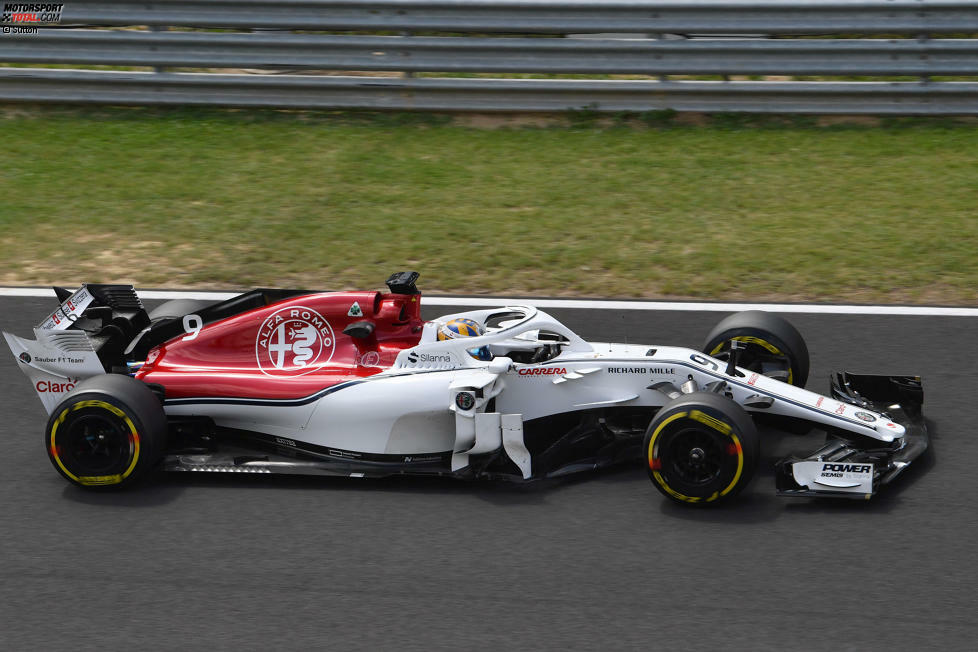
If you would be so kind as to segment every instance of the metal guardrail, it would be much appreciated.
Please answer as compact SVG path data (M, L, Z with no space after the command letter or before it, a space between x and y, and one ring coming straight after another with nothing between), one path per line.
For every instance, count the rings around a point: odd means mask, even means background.
M0 101L144 104L182 104L308 108L418 109L456 111L556 111L577 108L605 111L676 110L835 113L978 114L978 82L932 82L930 77L946 75L978 77L978 38L929 38L935 34L978 35L978 0L706 0L380 0L172 0L138 1L65 2L60 28L42 28L35 34L0 34L0 63L153 67L156 73L0 67ZM669 81L666 75L721 75L920 76L920 82ZM637 75L659 76L659 80L563 79L416 78L411 75L430 72ZM322 76L307 73L320 70L401 72L408 77ZM726 34L750 33L792 38L664 38L666 34ZM911 38L796 38L800 34L900 34ZM625 32L631 38L550 38L561 33ZM227 74L220 69L260 68L286 75ZM172 26L231 29L240 31L157 31ZM151 29L90 29L70 26L147 26ZM207 69L212 72L163 72L167 68ZM370 35L323 34L348 30L374 32Z
M362 0L180 0L145 1L109 0L88 2L83 0L65 3L63 23L103 25L142 25L251 28L256 27L312 30L493 32L538 33L617 32L644 33L841 33L958 33L978 29L973 0L630 0L384 0L369 2Z
M835 114L921 114L974 113L978 107L978 83L936 84L860 82L838 83L816 82L668 82L637 80L582 80L335 77L299 75L266 76L194 73L132 73L126 72L0 69L0 86L4 99L26 101L96 103L144 105L216 105L242 107L287 107L311 109L369 107L375 109L455 111L561 111L572 108L638 112L661 109L710 112L801 112Z
M0 39L0 62L206 68L285 68L289 69L430 72L595 73L606 74L853 75L978 75L978 39L915 40L911 39L660 40L364 36L334 36L317 34L164 32L94 30L44 30L31 38Z

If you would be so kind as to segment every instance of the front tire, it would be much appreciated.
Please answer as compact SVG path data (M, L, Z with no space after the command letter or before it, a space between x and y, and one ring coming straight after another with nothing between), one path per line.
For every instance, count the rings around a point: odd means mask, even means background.
M740 354L739 366L799 387L804 387L808 379L810 364L808 348L802 336L793 325L778 315L756 310L736 313L721 320L707 337L702 349L703 353L722 360L728 360L731 350L731 341L737 340L746 347Z
M90 378L78 384L52 412L45 433L45 444L51 464L72 484L88 489L119 488L133 483L154 467L162 455L166 443L167 425L162 405L153 392L143 383L128 376L110 374Z
M741 406L725 396L707 392L695 392L675 399L664 406L649 425L644 442L649 477L658 490L670 499L683 504L701 505L726 501L738 494L752 479L759 455L759 435L752 420Z

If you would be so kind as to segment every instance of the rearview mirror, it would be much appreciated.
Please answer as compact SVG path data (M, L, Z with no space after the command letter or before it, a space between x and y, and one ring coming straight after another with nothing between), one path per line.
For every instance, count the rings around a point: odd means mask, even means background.
M488 365L488 371L493 374L500 375L508 372L514 363L511 358L503 356L499 357L495 357Z

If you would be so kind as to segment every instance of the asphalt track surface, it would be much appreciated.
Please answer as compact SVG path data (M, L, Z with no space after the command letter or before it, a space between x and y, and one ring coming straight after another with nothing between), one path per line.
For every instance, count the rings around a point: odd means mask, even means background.
M50 466L41 443L45 412L9 354L0 351L0 386L4 464L0 484L3 543L0 549L0 649L173 649L592 650L603 649L688 650L974 650L978 634L978 512L975 345L978 319L966 317L912 317L796 314L790 317L808 341L813 357L810 388L826 392L830 370L921 374L933 447L899 481L869 502L776 498L772 472L763 470L736 503L708 510L672 505L653 489L640 465L527 488L439 479L364 479L167 475L127 493L94 494L69 487ZM587 339L698 346L721 314L551 310ZM25 336L55 306L54 297L0 299L0 328Z

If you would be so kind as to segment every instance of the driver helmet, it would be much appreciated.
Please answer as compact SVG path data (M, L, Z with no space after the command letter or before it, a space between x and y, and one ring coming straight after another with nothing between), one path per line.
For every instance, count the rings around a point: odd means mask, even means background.
M437 333L437 340L440 341L470 337L477 337L485 334L485 329L477 322L468 318L454 318L439 326ZM473 357L480 360L491 360L492 357L487 345L479 348L469 349L466 351Z

